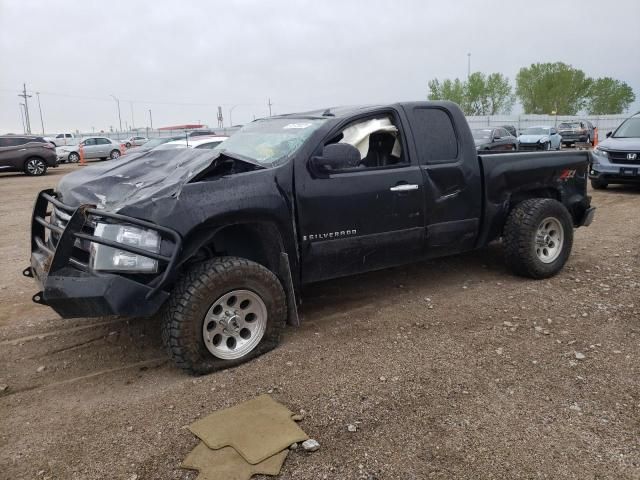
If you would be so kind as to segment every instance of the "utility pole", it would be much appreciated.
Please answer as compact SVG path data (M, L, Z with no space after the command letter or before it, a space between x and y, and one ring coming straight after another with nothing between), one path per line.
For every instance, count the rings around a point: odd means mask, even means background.
M116 101L117 105L118 114L119 122L119 132L122 132L122 124L120 106L119 99L113 95L109 95Z
M43 136L45 134L45 130L44 128L42 112L40 100L40 93L38 92L36 92L36 96L37 96L39 111L41 123L42 133Z
M219 106L217 108L217 116L218 128L224 128L224 124L223 117L222 108L223 107Z
M269 116L270 118L272 115L272 110L271 108L273 104L271 102L270 97L268 100Z
M467 54L468 58L468 71L467 80L469 80L471 71L471 53L469 53Z
M28 103L27 99L32 97L32 95L27 95L26 90L26 85L27 84L23 83L23 92L22 94L18 94L18 96L24 98L25 113L26 133L31 134L30 117L29 119Z
M24 115L24 108L23 110L24 105L23 103L19 103L20 116L22 125L23 127L23 133L27 134L26 133L26 127Z
M233 105L229 110L229 119L230 127L234 126L233 125L232 118L232 114L233 110L239 105Z
M153 129L152 112L150 108L148 111L149 113L150 123L150 127L153 131Z
M133 101L130 101L131 112L132 124L131 123L132 129L136 130L135 129L134 114L133 104Z

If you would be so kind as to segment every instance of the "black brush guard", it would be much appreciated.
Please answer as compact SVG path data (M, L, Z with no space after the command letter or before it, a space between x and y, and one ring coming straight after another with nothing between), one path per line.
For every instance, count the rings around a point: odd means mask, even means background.
M35 278L43 289L32 297L34 302L50 306L64 318L112 315L145 316L154 315L169 295L162 289L172 275L182 244L181 236L174 230L128 216L103 211L90 206L70 207L57 199L53 190L45 190L39 193L33 210L31 226L31 265L23 271L23 275ZM90 270L88 264L73 256L77 240L96 243L157 260L161 269L160 273L146 284L131 276ZM93 235L84 231L90 216L146 228L158 232L163 241L163 245L171 244L171 253L156 253ZM47 220L49 204L71 216L64 228ZM46 230L59 236L57 243L47 241Z

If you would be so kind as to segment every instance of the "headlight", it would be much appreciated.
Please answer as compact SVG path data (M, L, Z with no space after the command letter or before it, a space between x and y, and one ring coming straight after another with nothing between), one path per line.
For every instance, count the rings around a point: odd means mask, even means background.
M100 271L120 271L140 273L156 273L158 269L158 261L154 259L115 248L91 242L90 257L90 265L93 270ZM95 236L145 250L154 253L159 253L160 247L160 237L156 231L141 228L129 225L125 225L98 223L95 230Z
M609 153L606 151L599 148L601 147L597 147L592 150L593 155L595 155L595 156L608 159L609 157Z

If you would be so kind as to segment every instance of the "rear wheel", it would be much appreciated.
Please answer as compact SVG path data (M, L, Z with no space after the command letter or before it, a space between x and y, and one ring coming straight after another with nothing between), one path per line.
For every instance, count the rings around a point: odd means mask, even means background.
M517 205L509 214L504 231L504 244L505 258L508 265L517 275L538 279L550 277L558 273L563 267L571 252L573 237L573 221L565 205L553 199L538 198L526 200Z
M35 157L28 159L25 163L24 167L24 171L27 175L32 176L40 176L45 174L47 170L47 165L45 161L40 158Z
M120 151L116 149L115 149L111 151L110 154L109 158L114 159L118 159L120 156Z
M607 188L608 187L608 183L604 181L596 179L591 179L591 185L593 189L598 190L602 190Z
M285 322L287 310L284 291L278 279L271 271L256 263L236 257L221 257L198 264L185 273L174 288L163 316L162 336L167 351L178 367L195 374L202 374L239 365L272 349L278 344L281 331Z

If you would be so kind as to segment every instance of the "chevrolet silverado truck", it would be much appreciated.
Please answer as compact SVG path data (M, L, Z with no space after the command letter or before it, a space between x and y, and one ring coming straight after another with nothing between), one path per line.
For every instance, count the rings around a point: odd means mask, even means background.
M462 111L451 102L415 102L377 106L337 108L265 118L248 124L214 150L152 151L80 170L63 177L56 189L39 192L32 216L30 266L22 273L35 279L40 288L32 300L49 306L64 318L112 315L157 317L167 351L178 366L197 375L242 363L275 347L285 323L297 325L302 285L481 248L501 238L507 265L518 275L540 280L560 272L571 252L574 228L592 223L594 210L586 193L588 153L579 151L516 153L482 156L477 153L471 132Z

